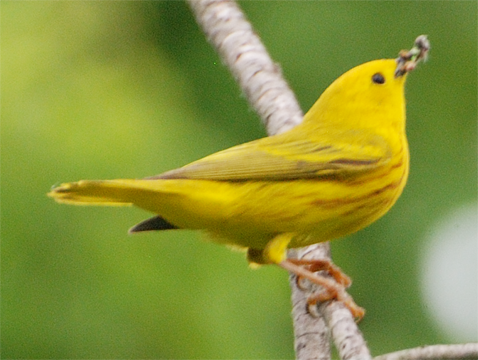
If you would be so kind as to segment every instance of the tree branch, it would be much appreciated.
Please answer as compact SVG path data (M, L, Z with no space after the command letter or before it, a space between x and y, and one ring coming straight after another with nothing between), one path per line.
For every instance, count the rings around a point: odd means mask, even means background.
M311 327L306 330L308 331L314 330L318 333L314 334L315 343L304 345L302 339L296 335L304 332L297 329L310 322L319 324L326 323L325 331L329 330L335 345L339 353L340 358L344 360L367 360L372 359L370 352L362 335L350 311L341 302L335 301L329 301L318 305L318 313L321 317L315 319L305 310L307 318L297 322L295 316L299 315L303 316L301 312L293 311L296 337L295 342L295 346L297 359L316 359L317 354L316 349L324 335L322 333L324 329L317 324L315 328ZM296 252L295 256L290 256L304 259L322 259L331 260L329 243L312 245L307 247L291 251ZM297 281L292 274L291 286L293 290L293 305L296 306L296 297L300 298L300 305L303 309L308 309L307 300L307 293L297 287ZM321 360L326 358L319 357Z
M478 359L478 343L466 343L468 344L446 345L436 345L426 346L410 349L400 351L379 356L373 358L373 360L427 360L432 359L436 360L441 359Z
M362 334L354 321L350 312L343 303L336 301L321 304L319 308L325 318L326 322L331 330L332 336L341 360L367 360L372 359L371 355Z
M308 306L307 299L309 294L298 287L296 274L290 274L290 279L292 306L292 313L294 328L294 347L297 360L331 360L330 337L330 331L323 316L319 313L317 317L311 316L308 310ZM312 245L306 248L289 250L288 256L293 258L316 259L329 259L329 248L328 243Z
M238 6L233 0L187 0L208 39L215 48L236 79L252 106L262 119L270 136L288 130L301 122L303 115L297 100L284 79L278 66L273 62L262 43ZM329 360L331 355L329 340L329 331L331 332L342 359L365 360L372 358L350 312L337 302L332 302L329 306L319 307L319 312L326 316L315 318L307 312L307 293L297 288L295 278L291 275L291 280L296 357L301 360L310 359ZM315 245L295 251L290 251L289 255L305 256L310 259L330 259L328 243Z
M235 2L231 0L187 0L208 39L220 55L223 61L230 70L248 99L251 105L257 112L265 124L268 134L272 135L289 130L302 121L303 114L293 92L283 78L279 67L273 62L259 38L254 32L251 25Z

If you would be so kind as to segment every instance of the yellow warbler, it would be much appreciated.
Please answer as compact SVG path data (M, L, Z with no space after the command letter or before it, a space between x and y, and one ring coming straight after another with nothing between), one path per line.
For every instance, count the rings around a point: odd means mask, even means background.
M134 205L158 215L133 227L130 232L175 229L201 229L213 234L214 241L247 248L249 261L257 263L274 263L314 281L318 277L308 269L299 266L300 262L286 259L286 250L338 238L364 228L385 214L401 194L406 182L409 170L409 154L405 131L405 110L404 87L406 75L427 52L428 44L424 36L411 51L402 53L398 59L377 60L360 65L345 73L329 86L305 116L303 122L288 132L243 144L211 155L183 167L150 178L69 182L53 189L48 195L62 203L94 205ZM329 290L332 296L338 296L360 317L361 312L342 291L332 286ZM336 276L345 286L349 282Z

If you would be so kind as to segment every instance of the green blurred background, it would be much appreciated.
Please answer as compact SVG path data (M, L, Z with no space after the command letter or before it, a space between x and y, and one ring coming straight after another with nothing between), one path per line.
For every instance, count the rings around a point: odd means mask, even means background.
M82 179L138 178L163 172L224 148L264 136L264 130L228 72L205 39L184 2L33 2L1 1L2 62L1 121L2 358L294 358L288 279L285 271L272 266L250 271L242 254L203 240L205 236L187 231L127 236L126 229L150 215L133 208L92 208L58 205L44 195L54 184ZM474 1L376 1L360 2L316 1L298 2L246 1L239 2L297 95L303 109L307 110L334 79L353 66L376 58L395 57L400 49L410 48L417 35L428 34L432 45L429 61L408 77L407 90L408 132L412 158L409 183L401 199L387 216L359 233L332 244L334 260L355 280L350 292L367 313L360 326L374 355L418 345L470 340L446 332L438 324L421 290L422 255L433 227L455 209L477 202L477 6Z

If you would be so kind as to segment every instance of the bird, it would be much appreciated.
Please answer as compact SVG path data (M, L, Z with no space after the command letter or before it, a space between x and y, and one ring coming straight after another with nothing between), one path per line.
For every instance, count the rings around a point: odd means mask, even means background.
M337 266L328 261L287 259L287 250L336 239L353 233L371 224L388 212L403 192L409 173L409 153L406 132L406 116L404 87L407 74L414 69L419 61L425 58L430 47L427 37L422 34L415 42L415 46L409 51L402 51L397 59L379 59L362 64L344 73L328 87L306 114L301 124L286 132L256 140L221 151L179 168L142 179L86 180L61 184L47 194L60 203L91 205L134 205L156 215L132 227L130 233L184 229L204 230L210 234L213 241L246 249L248 261L253 264L276 264L298 276L323 287L323 291L309 297L309 304L334 298L343 302L356 318L363 318L364 312L345 290L352 282ZM315 272L325 269L333 278L318 276Z

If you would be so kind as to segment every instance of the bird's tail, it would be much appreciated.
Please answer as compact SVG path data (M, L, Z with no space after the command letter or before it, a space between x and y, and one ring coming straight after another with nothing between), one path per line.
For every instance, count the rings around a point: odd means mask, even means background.
M223 196L230 193L230 186L226 183L216 183L212 186L211 182L206 180L170 179L120 179L116 180L101 180L89 181L85 180L71 183L66 183L52 189L48 195L58 202L77 205L89 205L120 206L133 205L158 215L162 219L154 219L138 225L130 231L134 232L152 230L160 230L176 228L203 229L216 223L221 224L228 215L227 206L231 201L231 197Z
M80 205L125 206L134 204L138 205L145 201L148 202L152 194L158 191L158 181L139 180L129 179L123 179L119 180L97 180L91 181L83 180L78 182L66 183L52 189L47 195L60 203Z
M165 182L161 180L110 180L88 181L84 181L66 183L52 189L48 194L58 202L77 205L91 205L120 206L135 205L147 210L158 213L165 201L171 200L171 196L175 196L174 189L165 189ZM170 223L160 216L156 216L140 223L130 229L129 233L157 230L162 230L177 229L178 227Z

